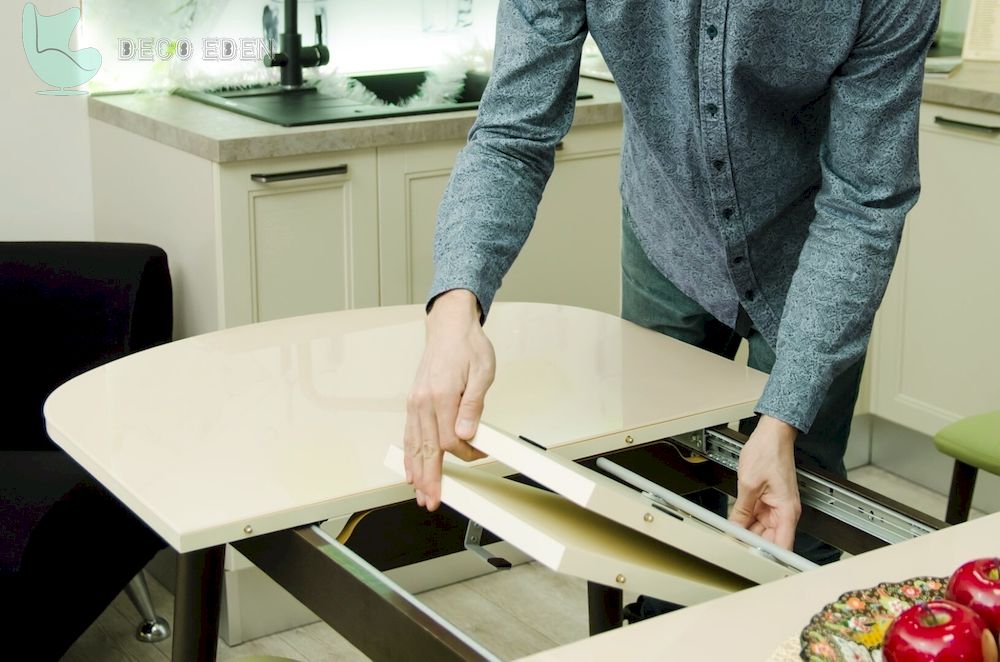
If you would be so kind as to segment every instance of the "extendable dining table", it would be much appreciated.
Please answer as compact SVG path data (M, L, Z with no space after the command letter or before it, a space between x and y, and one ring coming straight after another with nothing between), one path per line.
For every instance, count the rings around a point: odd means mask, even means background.
M411 503L414 494L399 473L406 398L424 346L424 306L400 306L342 311L264 322L191 337L122 358L74 378L56 390L44 405L49 436L179 552L173 647L174 660L214 660L217 641L223 553L229 543L373 659L495 659L494 655L387 578L383 571L399 562L398 536L377 529L378 517L363 515ZM601 312L549 304L504 303L494 306L485 328L496 348L497 370L483 416L483 447L496 456L468 464L447 458L444 498L469 526L454 550L435 545L401 555L412 560L468 549L501 566L481 545L498 535L550 567L588 580L592 633L620 625L622 587L695 603L718 598L757 584L794 580L803 570L747 540L741 541L680 503L601 471L597 463L612 460L627 473L636 471L681 495L708 488L735 494L735 468L743 438L726 424L750 416L767 378L765 374ZM800 491L814 531L854 554L925 535L943 526L938 521L835 477L800 470ZM337 518L354 520L353 531L333 536L316 524ZM368 525L363 544L353 542Z

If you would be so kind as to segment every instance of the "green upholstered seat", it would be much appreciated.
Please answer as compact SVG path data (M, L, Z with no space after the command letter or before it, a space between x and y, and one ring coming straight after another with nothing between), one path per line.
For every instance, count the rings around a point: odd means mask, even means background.
M968 417L947 426L935 435L935 445L939 451L976 468L1000 475L1000 410L989 413Z

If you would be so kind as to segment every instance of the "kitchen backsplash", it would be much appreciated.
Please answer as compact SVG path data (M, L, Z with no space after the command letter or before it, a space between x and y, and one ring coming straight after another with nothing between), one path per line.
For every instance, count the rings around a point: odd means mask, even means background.
M259 60L268 47L265 8L270 9L270 33L280 32L282 0L158 0L149 3L132 0L83 0L84 22L80 41L98 48L105 58L101 73L89 84L92 91L249 84L278 76L276 71L265 71ZM492 49L498 0L299 0L299 29L305 44L315 43L315 15L322 15L324 38L331 52L330 70L347 73L408 68L431 67L470 52ZM944 32L959 35L964 32L970 0L945 0L942 24Z
M280 33L283 10L282 0L159 0L155 3L130 0L83 0L85 43L101 50L105 65L90 86L93 91L175 87L179 81L218 81L223 84L255 83L262 76L260 58L268 47L267 34ZM299 29L305 45L316 43L315 16L320 14L323 25L323 41L331 51L331 67L343 73L435 66L468 52L492 48L497 0L299 0ZM265 8L269 9L270 22L265 19Z

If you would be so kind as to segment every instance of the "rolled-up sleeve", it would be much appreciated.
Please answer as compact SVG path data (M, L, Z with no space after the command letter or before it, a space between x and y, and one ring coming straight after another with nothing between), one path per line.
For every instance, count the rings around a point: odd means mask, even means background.
M435 272L428 301L445 291L461 288L471 290L478 298L485 318L497 290L531 230L539 201L553 167L555 146L570 129L574 111L582 46L587 32L584 0L500 0L493 71L468 142L459 155L439 209L434 245Z
M910 2L877 0L859 26L855 47L831 80L829 126L821 149L822 187L815 201L815 214L789 289L778 331L775 365L756 411L784 420L802 431L808 431L835 376L864 356L876 311L881 302L897 253L905 216L919 198L919 181L917 152L919 108L924 70L924 59L935 29L940 6L937 0Z

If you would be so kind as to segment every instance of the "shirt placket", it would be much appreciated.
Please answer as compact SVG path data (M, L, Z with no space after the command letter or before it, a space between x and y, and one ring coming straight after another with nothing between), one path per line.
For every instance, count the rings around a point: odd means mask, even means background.
M715 216L725 245L727 266L741 304L754 318L762 300L757 281L750 267L748 244L737 201L731 161L726 119L727 113L725 100L724 51L729 0L702 0L701 29L699 56L699 78L700 114L704 149L705 169L708 174ZM731 323L736 324L738 312L734 310Z

